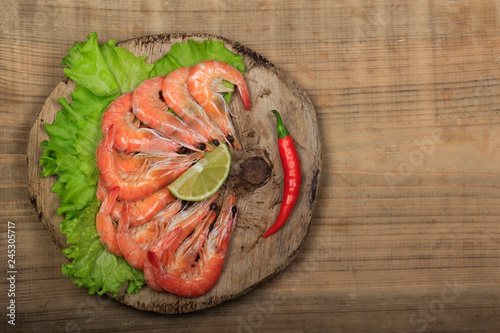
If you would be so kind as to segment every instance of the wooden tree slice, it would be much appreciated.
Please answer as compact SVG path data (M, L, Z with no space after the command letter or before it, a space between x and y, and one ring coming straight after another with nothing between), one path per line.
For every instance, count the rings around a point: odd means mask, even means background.
M228 49L242 56L247 70L246 79L250 92L252 106L250 111L245 110L238 96L233 97L231 108L237 117L233 118L238 137L244 148L240 151L232 150L233 160L230 176L222 190L222 198L231 193L236 193L239 216L231 241L224 268L217 284L205 295L195 298L186 298L166 293L157 293L145 285L137 294L122 293L115 299L138 309L166 313L185 313L210 307L248 292L286 267L296 255L304 241L310 224L317 193L321 162L321 149L315 112L309 97L280 70L260 55L239 44L217 36L201 34L170 34L150 36L124 41L118 44L138 56L148 55L148 62L153 62L165 55L174 43L209 39L223 41ZM57 85L46 101L31 130L28 147L29 189L30 198L42 222L60 249L67 247L65 236L58 231L62 218L55 215L60 201L51 189L56 177L41 178L39 160L42 154L40 143L49 138L44 129L44 123L52 123L61 107L56 100L62 96L69 100L75 84L68 79ZM274 222L279 210L283 188L283 173L279 159L275 117L269 112L276 108L282 115L285 125L295 140L301 162L303 180L300 195L295 208L286 225L270 238L263 239L262 235Z

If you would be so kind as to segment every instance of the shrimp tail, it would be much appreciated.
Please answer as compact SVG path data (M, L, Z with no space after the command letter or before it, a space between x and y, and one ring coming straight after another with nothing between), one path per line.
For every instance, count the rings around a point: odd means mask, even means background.
M237 86L237 90L244 106L247 111L249 111L251 106L250 96L248 88L245 81L243 81Z

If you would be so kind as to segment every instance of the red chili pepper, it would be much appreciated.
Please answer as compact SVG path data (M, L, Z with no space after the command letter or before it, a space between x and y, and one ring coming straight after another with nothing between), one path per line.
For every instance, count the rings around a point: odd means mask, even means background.
M266 232L263 237L266 238L273 234L284 225L293 209L299 194L301 181L300 161L292 138L284 126L280 114L275 110L270 111L275 114L277 119L278 143L279 152L284 174L284 185L283 198L278 216L275 222Z

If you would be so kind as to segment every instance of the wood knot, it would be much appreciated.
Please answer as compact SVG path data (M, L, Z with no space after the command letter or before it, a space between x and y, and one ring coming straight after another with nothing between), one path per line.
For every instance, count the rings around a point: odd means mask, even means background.
M257 157L250 157L240 164L240 175L243 180L254 187L258 187L263 185L269 178L271 174L270 168L264 159Z
M240 193L246 193L253 192L255 189L264 185L267 183L271 175L271 169L267 162L263 158L259 157L250 157L239 164L236 172L235 177L232 177L235 190Z

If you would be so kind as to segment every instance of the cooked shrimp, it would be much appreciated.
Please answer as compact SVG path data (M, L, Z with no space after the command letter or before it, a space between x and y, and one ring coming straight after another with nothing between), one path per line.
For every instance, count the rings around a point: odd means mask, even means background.
M173 262L169 262L170 272L178 275L194 261L198 258L201 249L208 235L209 229L217 215L212 211L196 228L190 236L181 244L176 253L176 257ZM182 231L182 228L176 228L169 233L154 246L157 250L156 255L152 248L151 252L158 257L162 255L158 253L158 248L166 249L174 245L177 241ZM144 265L144 276L148 286L157 291L167 291L157 282L157 278L153 267L147 258Z
M148 196L171 183L184 172L196 161L204 155L200 152L187 155L180 155L174 159L165 159L153 164L144 167L133 173L122 173L116 169L113 151L113 145L115 128L112 124L104 134L104 137L98 146L96 152L96 161L100 174L103 185L108 189L116 187L120 188L118 196L118 200L134 201L140 200Z
M191 297L195 297L200 296L208 292L217 282L223 267L231 234L236 220L237 212L234 195L230 195L226 200L223 205L222 209L200 253L199 259L180 272L176 271L170 273L168 265L163 268L157 255L153 251L148 251L147 257L155 280L159 285L167 291L180 296Z
M225 63L214 60L210 60L199 63L192 68L188 81L188 88L195 101L202 106L205 111L214 124L224 133L228 142L238 149L242 149L240 143L236 140L235 131L231 121L229 108L221 93L234 91L234 90L223 85L223 80L227 81L236 85L241 99L247 111L250 109L250 98L248 88L242 74L235 68Z
M220 142L225 141L224 135L217 126L214 125L201 106L197 104L189 92L187 82L192 67L181 67L169 73L163 82L162 89L163 96L168 106L191 128L205 138L207 142L212 141L217 146Z
M211 212L217 209L217 205L214 203L218 197L218 194L215 195L205 200L199 202L195 202L192 206L182 211L171 219L163 233L166 234L177 228L183 228L178 238L161 257L161 260L164 265L168 261L172 261L174 253L181 244L193 231ZM161 243L152 250L156 252L156 249L161 249Z
M166 290L160 286L157 281L154 269L150 262L146 256L146 260L144 264L143 274L146 282L149 287L156 291L164 292ZM182 229L178 228L173 230L161 239L158 243L162 243L164 248L169 248L173 242L177 239Z
M141 83L135 90L133 94L132 103L133 111L138 119L151 128L156 130L172 140L187 148L198 151L206 149L205 139L201 136L190 129L179 117L168 111L168 107L163 98L162 93L162 86L165 76L157 76Z
M148 222L160 212L165 206L173 201L179 201L170 192L166 186L141 200L131 202L121 201L117 201L112 210L112 218L117 221L120 219L122 209L125 202L129 205L129 212L130 227L135 227Z
M166 158L175 158L179 154L173 153L164 153L166 154L161 156L157 155L152 155L141 153L136 154L134 153L127 153L114 150L113 152L115 160L116 169L125 173L131 173L136 171L148 163L152 164L153 163L158 162Z
M133 93L131 92L122 95L110 104L104 113L101 125L102 131L106 132L112 124L116 127L114 142L115 147L119 150L129 152L138 152L158 154L163 154L177 151L182 148L179 144L165 137L159 133L149 128L140 127L140 123L135 117L132 111L132 99Z
M150 251L154 253L164 265L168 262L173 262L175 251L180 247L183 242L199 225L204 224L208 217L213 215L213 211L217 208L214 202L218 196L217 194L212 197L203 201L194 203L189 207L184 209L173 217L164 215L162 211L153 219L164 225L162 233L163 236L159 238L155 245L151 247ZM166 291L157 284L150 263L146 260L144 271L145 278L149 285L155 290ZM176 232L176 238L171 240L172 232Z
M168 263L168 269L171 274L180 274L189 266L196 261L203 246L208 236L210 227L214 221L217 215L213 210L195 229L189 237L182 242L175 253L173 261Z
M154 219L165 223L165 227L162 234L166 236L160 236L156 244L152 246L150 250L154 255L158 257L160 262L173 262L174 254L181 244L200 224L204 224L206 219L213 214L213 210L217 208L213 201L216 201L218 194L204 201L194 203L191 207L185 209L173 217L163 215L163 211L158 214ZM157 291L165 291L157 282L150 262L146 260L144 266L144 275L148 286ZM172 239L172 233L176 233L175 239ZM178 265L180 265L180 259Z
M112 208L116 201L119 192L119 188L113 188L104 198L101 204L100 210L96 216L96 227L100 242L101 242L107 251L119 257L123 256L118 245L116 237L116 227L111 217L111 212Z
M164 236L159 238L157 242L149 250L158 257L160 261L165 263L174 261L174 252L180 247L182 243L194 230L198 229L200 224L204 224L208 217L214 214L208 211L208 215L205 215L207 207L212 206L204 204L200 212L198 209L203 203L197 203L173 217L172 222L169 216L163 216L163 211L153 219L162 222L167 222L163 231ZM144 266L144 276L147 283L150 287L157 291L166 291L158 284L150 262L146 259ZM175 233L175 239L171 238L173 233ZM180 260L177 266L182 264Z
M130 210L131 206L126 203L124 203L123 208L116 232L116 239L123 256L129 264L138 269L143 269L146 258L147 251L156 241L159 235L161 225L160 227L157 220L153 220L136 228L130 229ZM182 206L181 201L174 201L173 203L164 208L164 212L172 217L173 216L178 213Z

